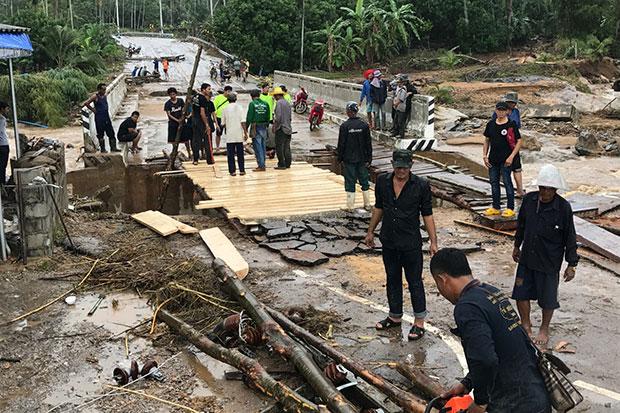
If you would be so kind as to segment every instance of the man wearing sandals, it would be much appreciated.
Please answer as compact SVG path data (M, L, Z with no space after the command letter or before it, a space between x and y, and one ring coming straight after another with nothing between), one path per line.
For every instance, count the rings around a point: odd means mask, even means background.
M566 184L557 168L548 163L541 168L537 179L538 191L529 193L524 197L518 216L518 223L512 257L518 264L512 298L517 301L517 307L525 330L531 335L530 300L536 300L542 311L542 322L537 337L533 340L543 351L547 348L550 335L549 327L555 309L559 308L558 293L561 266L564 257L568 264L563 277L566 282L573 280L578 262L576 235L571 204L557 193L557 189L567 189Z
M400 149L393 152L393 172L378 177L375 189L375 206L365 241L369 247L374 248L374 231L381 220L380 238L384 265L387 277L387 293L390 312L387 318L377 323L376 328L382 330L400 326L403 313L402 273L404 268L413 307L415 320L408 335L408 340L418 340L425 335L424 322L427 313L424 286L422 280L422 239L420 231L420 214L430 238L430 251L431 257L437 250L437 240L432 210L432 200L430 187L428 181L411 173L412 159L412 151Z
M463 252L453 248L444 248L437 252L430 261L430 269L440 294L454 305L454 317L457 328L451 331L460 337L469 370L467 376L441 396L445 399L470 393L473 389L474 401L466 411L472 413L550 413L551 409L549 397L541 374L538 368L536 351L526 333L520 324L518 316L506 295L497 288L473 278L467 258Z

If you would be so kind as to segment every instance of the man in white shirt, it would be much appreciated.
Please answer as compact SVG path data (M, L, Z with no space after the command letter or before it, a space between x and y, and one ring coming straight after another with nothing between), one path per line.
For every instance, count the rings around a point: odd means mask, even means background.
M236 176L235 157L237 157L237 161L239 168L240 175L245 175L244 160L244 143L248 138L248 134L246 124L246 111L241 105L237 103L237 95L231 92L228 96L229 104L223 109L221 119L224 130L223 136L226 144L229 174L232 176Z

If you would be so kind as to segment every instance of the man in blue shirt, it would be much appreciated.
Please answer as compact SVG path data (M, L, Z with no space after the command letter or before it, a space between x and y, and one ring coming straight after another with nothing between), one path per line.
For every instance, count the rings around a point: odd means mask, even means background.
M430 270L440 294L454 305L454 316L457 328L451 331L460 337L467 362L469 372L467 376L442 396L446 398L466 394L473 390L474 401L467 411L474 413L550 413L551 409L549 397L544 382L537 365L537 357L534 347L522 326L518 316L507 297L497 288L473 278L466 256L462 251L452 248L446 248L438 251L431 259Z
M360 97L360 101L359 106L361 107L365 98L366 100L366 111L367 115L368 123L371 129L374 129L373 122L372 101L370 97L371 82L373 78L373 73L369 73L368 78L364 81Z
M521 128L520 110L515 106L518 104L518 96L517 92L508 92L503 99L508 105L509 109L508 119L514 122L519 130ZM525 194L523 189L522 168L520 154L517 154L514 159L511 167L516 185L516 191L517 195L523 197ZM492 115L492 120L495 120L497 116L494 111Z

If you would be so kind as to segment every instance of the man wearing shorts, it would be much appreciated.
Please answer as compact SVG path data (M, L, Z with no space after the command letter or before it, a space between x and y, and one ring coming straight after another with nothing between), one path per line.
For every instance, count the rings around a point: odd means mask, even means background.
M188 156L191 157L190 142L191 136L188 132L185 126L183 109L184 107L184 100L177 97L177 92L176 88L172 87L167 89L167 92L170 98L164 105L164 110L168 118L168 143L174 144L176 140L178 130L180 125L182 125L181 135L178 143L183 143L185 144Z
M516 301L522 324L527 333L532 335L532 326L530 316L530 300L536 300L542 309L542 322L537 337L533 340L543 350L547 349L550 335L549 326L555 309L559 308L558 296L559 274L564 256L568 264L563 278L567 282L573 279L578 262L576 235L571 204L558 194L557 189L567 189L564 180L555 166L548 164L542 167L537 178L538 191L529 193L524 197L518 216L518 224L512 257L518 265L512 297Z
M106 153L104 134L106 136L107 134L111 152L121 152L116 146L116 139L111 119L110 120L109 110L106 93L106 83L99 83L97 86L97 93L93 95L81 105L85 106L95 114L95 121L97 137L100 148L100 152Z
M138 143L140 140L142 135L141 131L137 128L137 124L140 114L138 111L133 111L131 116L125 119L120 125L118 131L118 139L121 147L121 151L124 163L127 164L128 153L130 150L133 155L143 148L138 147ZM130 142L132 144L130 149L129 146Z

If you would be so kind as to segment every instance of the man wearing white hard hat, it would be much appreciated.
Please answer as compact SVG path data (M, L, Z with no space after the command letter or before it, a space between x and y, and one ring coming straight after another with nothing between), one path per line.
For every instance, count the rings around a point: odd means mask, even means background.
M548 164L542 167L537 178L538 191L529 193L524 198L518 216L518 222L513 253L513 258L518 265L512 296L516 301L522 324L528 333L532 336L532 327L530 317L530 300L536 300L541 308L543 317L539 332L534 342L543 349L547 348L550 334L549 327L554 310L559 308L558 295L559 275L564 257L568 264L563 277L567 282L573 279L578 261L576 238L572 209L569 202L556 193L560 189L568 189L559 171L555 166Z

